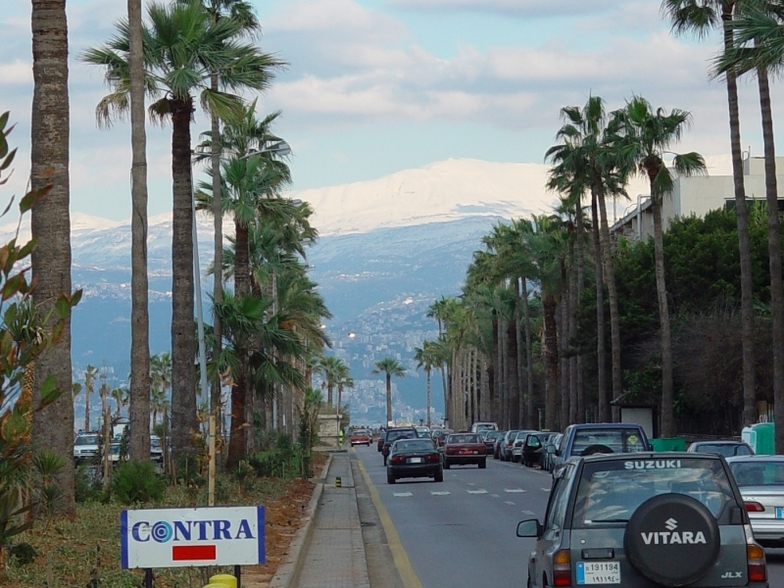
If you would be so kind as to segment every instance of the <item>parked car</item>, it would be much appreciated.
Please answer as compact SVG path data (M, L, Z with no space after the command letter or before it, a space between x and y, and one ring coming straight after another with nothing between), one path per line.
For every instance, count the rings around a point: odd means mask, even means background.
M742 456L754 455L754 451L748 443L742 441L728 440L716 440L712 441L701 441L691 443L687 450L689 452L708 453L717 453L725 457Z
M545 443L543 459L543 468L547 471L552 472L557 464L560 463L560 457L558 455L563 437L563 433L556 433Z
M744 500L755 538L765 547L784 547L784 455L752 455L726 458Z
M365 445L369 447L372 442L372 436L369 430L363 429L357 429L351 432L350 438L350 442L351 446L358 445Z
M386 433L382 450L383 462L384 466L387 466L388 457L392 443L399 439L405 438L414 439L418 438L416 430L412 427L401 427L397 428L391 428L386 431Z
M517 527L517 536L537 539L528 562L528 587L535 588L554 586L613 585L621 588L695 586L704 587L747 587L768 588L765 552L757 542L751 528L743 497L733 482L727 463L720 455L680 452L644 453L634 454L597 454L569 459L556 473L543 523L536 519L522 520Z
M99 453L99 446L101 439L100 433L79 433L74 440L73 453L74 462L80 463L94 460Z
M499 459L502 461L510 461L512 458L512 451L515 438L518 430L510 430L505 433L499 446Z
M392 485L400 478L432 477L435 482L443 482L443 469L441 456L431 439L421 438L412 439L402 438L394 442L391 446L387 466L387 482Z
M481 435L486 447L487 453L490 454L494 453L494 449L496 441L500 433L499 431L488 430L481 433Z
M481 469L486 468L486 462L487 454L485 446L480 436L476 433L455 433L447 435L444 447L443 456L443 465L444 469L449 469L453 465L459 465L476 464Z
M542 467L542 463L544 455L544 448L545 444L554 433L544 432L527 433L523 443L521 460L524 466L531 467L538 466Z
M431 437L431 429L426 426L415 426L414 428L416 431L419 438L423 438L430 439Z
M647 436L642 426L632 423L591 423L589 424L574 424L567 427L564 431L561 446L555 453L559 460L554 471L573 456L587 456L599 453L630 453L651 451Z
M493 450L493 459L500 459L500 449L507 431L499 431L494 443Z
M525 430L521 430L516 433L513 442L511 456L511 460L516 463L521 461L522 453L522 447L526 437L530 433L537 431Z
M161 463L163 460L163 450L160 437L158 435L150 434L150 456L152 461Z

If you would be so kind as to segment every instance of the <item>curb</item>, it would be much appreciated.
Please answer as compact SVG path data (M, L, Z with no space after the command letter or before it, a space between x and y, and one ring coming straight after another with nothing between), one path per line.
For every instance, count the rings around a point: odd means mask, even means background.
M327 476L332 460L331 453L320 475L320 481L314 489L313 494L308 506L308 517L305 523L295 534L290 544L286 555L269 584L269 588L292 588L301 570L303 563L303 555L306 551L311 539L315 520L320 499L327 480Z

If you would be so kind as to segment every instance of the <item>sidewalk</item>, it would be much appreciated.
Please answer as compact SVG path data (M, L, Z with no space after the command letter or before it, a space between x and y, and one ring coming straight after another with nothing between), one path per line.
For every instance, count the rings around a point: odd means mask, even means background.
M369 588L368 570L357 501L357 497L349 455L345 453L334 453L320 500L310 539L302 556L302 566L294 585L298 588ZM341 478L341 488L335 487L336 477Z

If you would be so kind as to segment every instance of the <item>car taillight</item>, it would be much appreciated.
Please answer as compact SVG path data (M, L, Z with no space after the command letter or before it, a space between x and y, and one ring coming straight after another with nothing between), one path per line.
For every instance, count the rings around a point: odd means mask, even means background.
M440 461L440 455L436 453L437 454L429 454L425 457L425 461L428 462L436 462Z
M404 462L404 457L402 456L397 455L392 457L391 458L390 463L395 464L399 464Z
M513 441L509 441L508 443L508 447L512 447L513 445Z
M560 587L567 587L571 586L571 575L570 554L569 550L558 550L553 557L553 586Z
M761 503L754 501L744 501L745 508L747 512L765 512L765 507Z
M748 580L750 582L763 582L767 579L765 555L763 548L756 544L747 544Z
M455 448L447 447L445 450L447 454L451 454L456 453L456 449Z

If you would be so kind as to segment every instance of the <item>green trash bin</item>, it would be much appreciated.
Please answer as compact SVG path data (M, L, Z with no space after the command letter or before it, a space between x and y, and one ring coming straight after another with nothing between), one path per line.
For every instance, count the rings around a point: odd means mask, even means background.
M743 429L742 432L742 440L748 443L752 448L756 454L765 455L771 455L775 454L775 423L757 423Z
M674 451L686 451L686 442L684 437L673 437L671 438L663 438L651 439L650 442L652 447L655 452Z

